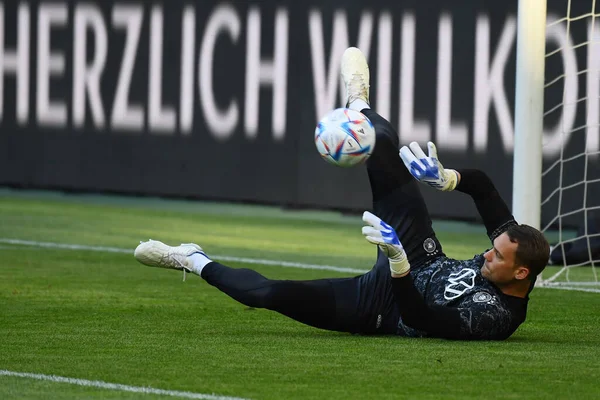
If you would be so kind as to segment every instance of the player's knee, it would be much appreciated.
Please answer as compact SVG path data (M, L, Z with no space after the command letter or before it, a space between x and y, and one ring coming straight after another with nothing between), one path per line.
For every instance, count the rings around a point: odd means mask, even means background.
M267 291L265 291L262 300L263 307L269 309L285 313L293 312L306 307L310 307L310 303L319 299L319 294L314 288L301 282L287 281L279 281L274 284L269 286Z
M392 147L399 150L399 139L396 133L392 131L385 129L379 129L378 130L376 126L376 147L387 146Z
M270 284L261 287L246 291L244 294L245 299L244 304L256 308L262 308L274 310L280 309L282 305L289 303L294 296L290 294L290 291L286 289L285 285L282 285L282 282L277 282L271 281Z
M285 304L287 304L295 297L284 282L279 282L276 284L268 287L263 293L261 300L264 308L271 309L276 309L280 307Z
M271 302L269 292L270 292L269 288L262 288L250 290L238 295L236 299L241 302L245 305L249 307L256 308L263 308L270 309Z

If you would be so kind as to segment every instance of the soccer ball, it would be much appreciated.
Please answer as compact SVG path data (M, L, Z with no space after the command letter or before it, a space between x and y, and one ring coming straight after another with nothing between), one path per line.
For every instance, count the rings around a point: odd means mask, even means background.
M376 138L374 127L370 120L363 114L358 111L346 108L338 108L325 115L318 123L315 130L315 144L320 155L328 162L334 165L342 167L351 167L366 161L374 150Z

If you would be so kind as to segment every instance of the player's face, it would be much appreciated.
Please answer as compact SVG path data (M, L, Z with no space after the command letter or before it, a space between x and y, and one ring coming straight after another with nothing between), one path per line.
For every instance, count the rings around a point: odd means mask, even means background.
M499 286L505 285L517 279L524 279L527 275L528 269L522 266L517 266L515 262L516 252L518 244L510 241L509 236L505 233L496 238L493 243L494 247L484 254L485 261L481 269L482 276Z

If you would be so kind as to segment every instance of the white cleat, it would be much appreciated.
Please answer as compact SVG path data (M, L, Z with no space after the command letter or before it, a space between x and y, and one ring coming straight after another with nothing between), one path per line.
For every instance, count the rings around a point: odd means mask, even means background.
M196 244L183 244L175 247L169 246L159 241L151 240L139 244L134 252L134 257L141 263L148 266L180 270L192 272L192 260L188 257L193 254L200 253L205 255L201 247Z
M355 47L348 47L342 56L341 65L341 73L346 89L346 107L348 107L351 102L358 99L362 100L369 104L369 96L370 78L369 67L366 59L361 50Z

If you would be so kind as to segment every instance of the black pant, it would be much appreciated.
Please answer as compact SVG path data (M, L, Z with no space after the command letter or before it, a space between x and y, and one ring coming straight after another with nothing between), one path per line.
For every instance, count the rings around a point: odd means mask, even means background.
M202 276L206 281L236 300L248 306L273 310L305 324L324 329L356 333L395 333L398 317L391 289L389 266L387 257L379 251L377 260L372 270L363 275L352 278L328 279L305 281L271 280L250 269L235 269L213 262L204 267ZM366 109L361 111L372 121L377 136L375 150L366 163L373 199L373 213L395 228L413 269L414 269L444 254L432 228L431 220L417 183L406 169L399 155L399 137L389 122L372 110Z

